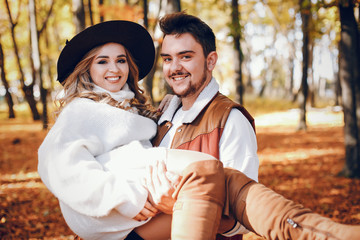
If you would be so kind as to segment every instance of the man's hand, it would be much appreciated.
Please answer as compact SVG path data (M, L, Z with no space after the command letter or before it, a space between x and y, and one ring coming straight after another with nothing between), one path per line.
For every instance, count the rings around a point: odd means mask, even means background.
M175 190L175 186L179 180L180 176L175 176L174 180L170 181L166 173L166 168L164 163L158 160L155 165L150 165L147 170L147 175L145 180L145 184L149 192L149 199L153 206L154 206L159 210L167 214L172 214L173 206L176 200L172 198L172 194L173 194Z
M144 207L140 212L140 213L136 215L133 219L139 221L144 221L151 217L154 217L158 212L159 214L159 210L158 210L151 204L149 200L147 200Z

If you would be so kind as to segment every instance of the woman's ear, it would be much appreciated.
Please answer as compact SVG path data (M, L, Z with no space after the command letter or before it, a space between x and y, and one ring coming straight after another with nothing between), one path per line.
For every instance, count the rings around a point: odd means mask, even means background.
M218 57L217 52L215 51L213 51L209 53L207 57L207 70L212 71L215 67Z

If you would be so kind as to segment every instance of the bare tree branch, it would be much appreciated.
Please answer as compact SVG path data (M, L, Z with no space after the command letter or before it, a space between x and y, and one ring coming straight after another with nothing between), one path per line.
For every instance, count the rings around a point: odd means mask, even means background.
M52 0L50 7L50 8L47 15L42 24L42 28L41 26L40 30L38 30L38 36L43 32L47 25L49 19L52 13L55 2L55 0Z

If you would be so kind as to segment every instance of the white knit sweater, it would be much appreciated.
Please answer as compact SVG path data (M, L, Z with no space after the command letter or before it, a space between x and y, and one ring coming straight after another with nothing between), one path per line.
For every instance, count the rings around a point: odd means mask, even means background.
M156 133L156 123L135 113L116 108L104 103L100 103L84 98L79 98L74 100L65 107L39 149L38 154L39 159L38 170L42 180L47 187L59 200L64 217L71 229L85 239L122 239L134 228L144 223L131 219L137 215L144 206L148 193L142 182L143 172L149 160L165 158L165 149L161 148L145 149L151 145L149 141ZM124 89L125 93L114 97L120 100L131 98L128 88Z

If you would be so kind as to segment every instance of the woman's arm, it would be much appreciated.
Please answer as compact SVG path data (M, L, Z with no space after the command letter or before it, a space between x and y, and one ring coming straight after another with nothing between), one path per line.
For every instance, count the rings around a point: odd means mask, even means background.
M137 181L134 179L129 179L120 175L115 175L109 171L105 171L99 162L89 153L88 148L93 147L90 145L98 145L99 143L88 141L76 141L66 143L67 147L56 150L49 151L51 148L51 139L43 143L39 150L39 162L38 171L42 180L52 193L58 198L72 208L80 213L91 216L103 216L108 214L111 210L115 208L124 215L131 218L140 212L146 201L148 194L141 181Z

